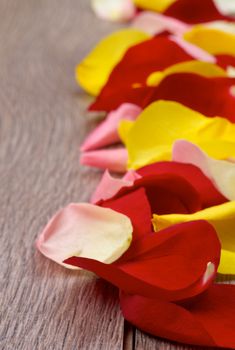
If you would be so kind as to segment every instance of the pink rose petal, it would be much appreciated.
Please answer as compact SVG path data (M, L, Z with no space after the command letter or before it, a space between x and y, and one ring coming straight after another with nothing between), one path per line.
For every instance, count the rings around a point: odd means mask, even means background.
M193 56L195 59L207 62L216 63L216 58L208 53L202 49L186 41L179 36L171 36L170 39L174 41L176 43L189 54Z
M233 162L222 160L217 160L210 157L198 147L192 143L185 140L179 140L174 143L172 155L173 156L173 160L182 163L187 163L192 164L196 166L213 182L215 186L224 196L230 200L235 200L235 165Z
M126 171L127 167L128 154L126 149L123 146L122 148L112 149L105 149L93 151L85 152L81 154L80 159L80 164L85 165L102 169L108 169L112 171L120 173L124 173Z
M134 121L138 116L141 113L142 109L134 104L128 103L123 103L120 107L113 111L109 113L105 120L93 131L89 135L84 142L81 147L81 151L88 151L103 147L109 145L113 144L121 140L117 131L118 125L121 120L130 120Z
M145 12L141 12L138 16L136 16L132 23L132 27L142 30L150 34L151 35L155 35L160 33L164 31L168 31L174 34L178 35L182 35L185 31L189 30L190 26L187 24L178 20L164 15L159 13L144 11Z
M66 208L60 210L49 222L37 240L36 244L41 253L52 260L68 268L73 268L63 263L65 259L73 255L81 257L85 257L95 259L102 262L111 263L120 257L128 248L132 239L132 225L130 219L126 216L108 208L104 208L87 203L69 204Z
M132 186L134 181L135 180L141 177L140 175L133 171L130 171L125 174L123 178L115 178L111 176L108 170L106 170L103 175L101 180L91 198L91 203L96 203L101 200L106 200L114 196L121 188L126 187Z

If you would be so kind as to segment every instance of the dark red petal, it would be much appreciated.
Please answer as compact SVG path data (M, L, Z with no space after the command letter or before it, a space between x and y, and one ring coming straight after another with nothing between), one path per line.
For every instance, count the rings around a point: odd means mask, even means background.
M102 111L111 112L112 110L116 110L119 106L127 101L128 103L132 103L136 105L141 107L145 102L145 101L150 99L154 90L151 86L151 88L144 86L145 87L134 88L127 86L120 87L115 85L113 86L108 86L103 89L96 99L89 108L90 111Z
M200 197L201 203L203 209L209 207L221 204L227 202L227 199L216 189L211 181L202 173L200 169L193 165L189 164L185 164L174 162L168 161L170 162L160 162L149 165L137 170L137 173L144 177L152 175L163 174L168 173L177 175L186 178L189 183L194 187L198 193Z
M182 21L190 24L194 24L207 22L219 20L226 20L231 21L235 20L231 17L222 15L217 8L212 0L178 0L168 7L164 13L165 15L176 18Z
M143 330L154 335L182 343L204 346L214 346L235 349L235 302L235 286L229 285L212 285L208 290L196 298L191 300L190 304L175 304L162 301L156 298L152 299L136 295L128 295L122 292L120 295L121 307L125 318L134 325Z
M149 176L145 176L139 179L135 180L134 184L134 188L143 187L145 188L147 197L149 201L151 207L152 213L160 214L181 213L193 213L202 209L200 197L197 191L184 177L170 173L166 173L164 174L156 174Z
M143 235L148 233L152 231L151 218L152 218L151 209L147 198L146 193L144 188L140 188L115 199L111 199L100 203L100 206L112 209L129 217L132 223L134 231L133 234L133 239L139 238Z
M178 102L207 116L210 117L220 116L226 118L235 124L235 98L230 92L231 87L235 84L235 78L219 77L210 77L210 78L191 73L178 73L167 76L155 89L152 94L147 96L142 107L144 108L152 102L161 99L169 100Z
M225 55L219 54L221 55L216 55L217 63L217 64L225 69L229 67L230 66L235 67L235 56L229 55L227 55L223 54Z
M235 121L235 99L231 92L231 87L235 85L235 78L210 77L210 78L191 73L179 73L175 74L171 74L163 79L157 87L144 87L136 89L125 87L111 87L99 95L96 101L93 105L94 109L108 111L117 108L121 103L131 102L143 108L147 107L151 103L158 100L169 100L178 102L203 114L209 117L220 116L226 118L234 123Z
M152 213L155 213L160 215L174 213L193 213L202 209L202 204L200 195L196 189L183 177L175 174L168 171L169 172L148 175L136 180L132 186L124 187L113 197L114 200L121 197L127 193L129 193L139 188L144 188L150 205ZM97 204L109 207L109 200L107 201L101 201Z
M120 302L122 311L124 318L141 330L155 336L183 343L195 345L214 346L215 344L213 340L201 324L186 310L180 306L166 301L161 300L156 298L152 299L136 295L129 295L122 292L120 295Z
M100 96L109 96L109 90L118 91L125 87L132 88L134 83L145 84L147 78L152 72L162 70L176 63L191 60L194 58L181 48L178 44L171 40L166 36L157 36L129 48L121 61L116 65L111 74L108 81L102 90ZM98 110L97 105L93 104L90 108L90 110Z
M91 271L128 293L144 295L150 297L160 297L166 300L180 300L192 297L200 293L207 288L212 281L215 275L218 266L220 253L220 244L214 229L210 224L205 221L196 221L192 222L176 225L161 231L156 234L150 234L140 239L133 242L125 257L112 264L108 265L91 259L73 257L64 261L68 264L81 267ZM212 262L215 268L210 277L205 282L205 273L208 262Z

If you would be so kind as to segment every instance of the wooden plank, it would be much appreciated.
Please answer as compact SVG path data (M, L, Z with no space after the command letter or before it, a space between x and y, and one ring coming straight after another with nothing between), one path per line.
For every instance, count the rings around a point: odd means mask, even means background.
M135 327L131 325L128 321L125 320L124 323L124 328L123 345L123 350L134 350L135 348Z
M85 272L70 272L50 261L35 251L34 243L36 236L56 210L72 201L86 201L101 175L98 171L78 167L78 147L85 135L94 125L93 121L87 121L84 111L90 99L79 89L74 80L74 66L95 43L101 37L116 27L96 19L89 8L89 0L22 0L18 1L1 0L0 6L0 157L1 176L0 191L1 210L0 215L0 266L1 283L0 308L1 325L0 348L10 350L108 349L122 349L123 341L123 320L119 307L117 291L113 287Z

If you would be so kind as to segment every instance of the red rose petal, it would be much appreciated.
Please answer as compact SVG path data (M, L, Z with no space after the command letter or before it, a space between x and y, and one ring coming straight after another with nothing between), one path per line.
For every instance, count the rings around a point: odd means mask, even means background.
M210 77L210 78L191 73L178 73L169 75L162 80L157 87L144 87L136 89L128 88L119 88L118 86L105 90L98 97L92 108L99 110L106 110L108 111L116 108L123 103L130 102L135 104L142 108L146 107L151 103L158 100L165 100L176 101L209 117L219 116L227 119L234 123L235 121L235 98L230 92L231 87L235 85L235 78Z
M131 245L125 256L125 259L121 258L114 263L109 265L90 259L74 257L67 259L65 263L87 269L93 272L128 293L141 295L151 297L160 297L166 300L180 300L189 298L200 293L207 288L212 281L215 275L218 266L220 253L220 244L214 229L210 224L205 221L196 221L173 226L156 234L150 234L145 237L135 241ZM209 262L214 264L214 269L208 279L206 271ZM136 213L136 215L141 215L141 213ZM208 249L204 249L205 245Z
M211 285L208 290L196 298L187 303L176 304L163 301L156 298L150 299L136 295L128 295L124 293L120 294L121 307L125 318L130 322L139 328L151 334L179 342L189 344L204 346L214 346L235 349L235 330L234 326L235 322L235 286L229 285Z
M235 67L235 56L229 55L225 55L219 54L221 55L216 55L217 63L220 66L225 69L230 66Z
M144 102L143 108L145 107L154 101L163 99L166 100L176 101L209 117L219 116L226 118L235 124L235 98L231 95L230 90L233 85L235 85L235 78L212 77L210 78L191 73L178 73L167 76L153 91L152 95L149 95Z
M219 20L226 20L231 21L235 20L231 17L222 15L217 8L212 0L178 0L168 7L164 13L164 15L172 17L187 23L194 24L207 22Z
M199 345L214 346L215 344L213 340L201 324L189 312L180 306L172 303L155 298L150 299L142 296L134 295L129 295L122 292L120 296L120 303L124 318L141 330L156 336L183 343L195 345Z
M124 87L132 88L137 83L139 87L141 84L145 84L147 78L152 72L165 69L165 68L177 63L185 61L192 60L193 56L189 54L176 43L165 35L160 35L145 41L128 49L122 60L115 67L110 75L108 81L101 91L101 96L108 96L110 90L120 90ZM93 110L97 110L96 104L94 104L88 109Z
M137 173L143 177L151 175L155 175L160 174L169 173L184 177L196 190L200 196L201 200L202 209L212 206L218 205L227 202L227 199L216 189L211 181L202 173L200 169L195 166L189 164L185 164L174 162L160 162L149 165L137 170Z
M204 208L214 205L221 204L228 201L222 194L221 195L212 183L197 167L186 164L171 162L159 162L147 166L136 171L142 177L136 180L135 180L132 186L127 186L120 189L112 198L113 201L139 188L144 188L150 205L152 213L162 214L181 213L193 213ZM109 200L104 201L102 200L96 203L103 206L109 206Z
M152 232L151 217L152 219L151 209L147 198L146 193L144 188L140 188L124 195L119 198L107 200L100 203L100 206L112 209L129 217L132 223L134 231L133 232L133 240L142 236L147 233Z

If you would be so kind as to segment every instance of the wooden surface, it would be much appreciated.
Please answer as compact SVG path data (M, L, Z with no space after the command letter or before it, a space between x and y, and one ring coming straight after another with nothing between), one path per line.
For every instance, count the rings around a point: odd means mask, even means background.
M36 251L34 245L35 238L52 214L61 207L73 201L87 201L101 174L97 171L78 166L78 148L88 131L96 124L85 116L85 110L90 99L79 89L74 80L74 66L102 36L114 30L116 26L96 19L90 10L88 0L0 0L0 182L0 200L1 204L0 219L0 267L1 290L0 301L0 350L50 350L105 349L109 350L132 349L190 349L167 343L134 331L132 327L123 321L119 307L116 289L86 272L73 272L66 270L45 258Z

